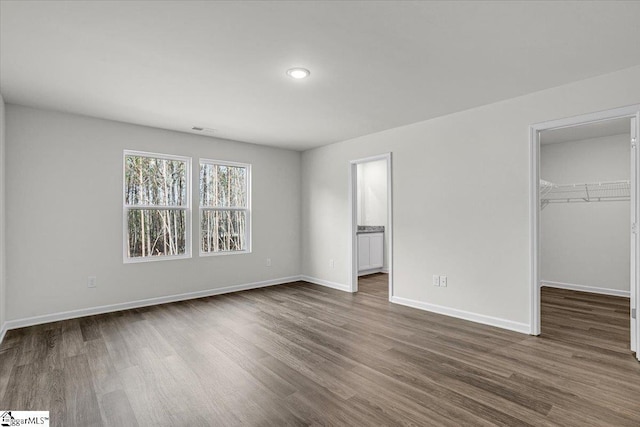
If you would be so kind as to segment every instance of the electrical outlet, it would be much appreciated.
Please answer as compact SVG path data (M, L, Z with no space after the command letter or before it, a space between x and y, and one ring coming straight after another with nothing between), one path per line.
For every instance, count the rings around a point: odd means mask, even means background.
M90 288L96 288L97 286L97 277L95 276L89 276L88 278L87 287Z
M433 275L432 278L432 282L433 286L440 286L440 276L438 275Z
M447 287L447 276L445 275L440 275L439 278L440 286L443 287Z
M266 261L266 265L267 267L271 267L272 265L272 263L271 258L267 258Z
M331 268L335 268L335 263L333 259L330 259L329 262L329 267Z

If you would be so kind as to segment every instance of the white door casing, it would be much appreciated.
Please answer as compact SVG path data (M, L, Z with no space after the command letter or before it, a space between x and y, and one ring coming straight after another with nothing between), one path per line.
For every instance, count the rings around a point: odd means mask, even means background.
M632 260L637 260L640 253L640 234L638 229L640 220L640 209L638 204L640 201L638 195L639 188L638 181L638 175L640 164L640 147L638 147L638 127L639 121L637 117L632 117L630 121L630 136L631 152L630 179L631 183L630 190L631 219L630 230L630 251ZM640 268L640 262L631 262L630 269L630 329L631 333L630 342L632 351L636 351L636 356L640 361L640 352L638 352L638 343L640 342L638 318L638 299L640 291L634 284L638 284L638 268Z
M638 312L640 307L640 233L636 231L640 225L640 200L638 179L640 178L640 105L635 105L610 110L530 125L530 278L530 335L540 335L540 249L539 243L540 215L540 199L539 195L540 167L540 135L541 131L570 127L614 119L629 118L631 129L631 174L630 178L631 210L629 229L631 237L630 281L631 311L630 315L631 333L631 350L636 352L636 358L640 361L640 351L636 351L640 341L640 316Z

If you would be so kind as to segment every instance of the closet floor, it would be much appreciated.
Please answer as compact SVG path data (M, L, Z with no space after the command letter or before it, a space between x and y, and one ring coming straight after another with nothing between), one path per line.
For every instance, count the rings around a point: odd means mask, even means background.
M345 425L546 426L640 425L640 365L625 348L628 331L628 300L552 289L543 289L543 336L535 337L389 303L384 274L360 278L361 293L353 294L301 282L42 325L9 331L0 348L0 409L50 410L51 426L111 426Z
M630 354L630 302L628 298L612 296L545 287L541 291L541 330L543 338L575 346L581 349L588 349L596 353L619 355L624 358Z

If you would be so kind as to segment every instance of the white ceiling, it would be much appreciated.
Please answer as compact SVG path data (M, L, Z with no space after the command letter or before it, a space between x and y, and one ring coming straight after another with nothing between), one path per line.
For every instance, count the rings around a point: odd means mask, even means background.
M587 124L551 130L541 132L540 143L544 145L549 144L567 142L580 141L590 139L626 134L630 136L631 126L629 117L622 119L614 119Z
M59 110L187 132L193 125L215 129L214 136L302 150L423 120L640 64L640 2L337 2L287 1L235 2L141 1L120 2L102 1L0 1L0 89L7 102ZM295 65L311 69L310 78L295 82L284 72Z

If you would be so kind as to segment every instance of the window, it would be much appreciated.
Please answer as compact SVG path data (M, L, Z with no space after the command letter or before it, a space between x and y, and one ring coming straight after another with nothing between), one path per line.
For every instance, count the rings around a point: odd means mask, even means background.
M250 252L250 165L209 160L200 160L200 255L209 255Z
M124 151L124 262L133 262L190 257L191 252L190 237L190 193L190 176L191 158L159 154Z

